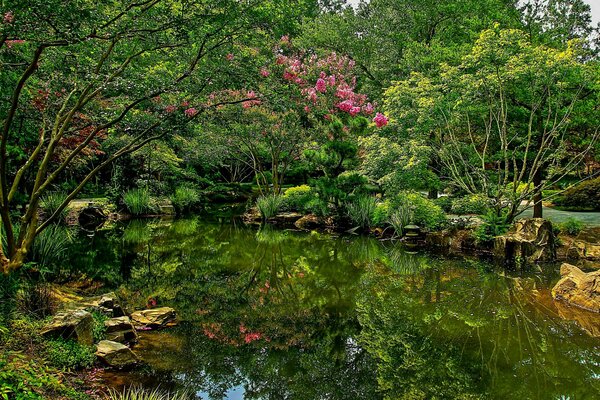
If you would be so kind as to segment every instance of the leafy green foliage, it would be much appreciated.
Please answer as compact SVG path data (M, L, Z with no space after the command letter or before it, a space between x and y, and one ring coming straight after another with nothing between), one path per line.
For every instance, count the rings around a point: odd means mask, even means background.
M31 248L30 260L38 265L42 269L42 273L55 272L67 258L68 247L72 241L72 235L69 228L56 224L52 224L47 228L35 237L34 243Z
M66 398L76 400L86 400L90 398L89 396L68 386L64 381L64 377L57 371L35 360L30 360L21 354L12 352L8 352L0 354L0 398L4 399L27 400L40 400L52 398Z
M93 339L95 343L100 341L105 338L106 330L104 323L109 318L104 314L100 312L94 311L90 314L92 314L93 320L92 333Z
M502 235L508 231L511 225L507 221L507 216L504 214L499 214L494 211L488 211L482 218L483 222L473 233L477 241L481 243L489 243L496 237Z
M149 214L154 211L154 207L152 203L152 199L150 195L149 191L143 188L138 188L129 190L123 194L123 201L128 211L133 215L140 215Z
M405 221L409 215L412 217L411 223L418 225L423 228L434 230L442 228L446 221L446 216L442 209L433 201L422 196L421 194L412 192L401 192L390 200L390 209L392 214L397 210L401 210L402 216L401 220Z
M566 209L587 210L600 210L600 177L589 180L587 180L567 190L561 195L552 201L556 205Z
M575 218L571 217L559 225L560 231L565 233L571 236L576 236L582 231L585 226L583 222Z
M75 370L92 367L96 359L93 348L81 344L73 340L68 340L60 338L49 340L45 343L46 347L46 356L49 362L54 366L69 370Z
M289 210L300 211L305 211L308 203L315 199L315 194L310 186L306 185L302 185L300 186L292 187L285 190L284 194L283 192L284 207Z
M463 197L457 198L452 201L451 212L454 214L462 215L469 214L477 214L479 215L486 214L490 207L490 199L483 195L477 194L475 195L468 195Z

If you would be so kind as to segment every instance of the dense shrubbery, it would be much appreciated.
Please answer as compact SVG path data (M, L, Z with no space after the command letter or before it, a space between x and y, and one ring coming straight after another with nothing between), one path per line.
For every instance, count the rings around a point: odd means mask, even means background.
M390 207L391 213L400 212L403 214L402 220L407 220L410 216L410 222L427 229L434 230L442 228L446 221L446 216L443 210L433 201L424 197L418 193L410 192L401 192L390 200Z
M583 182L569 189L559 196L553 201L555 205L568 209L581 210L600 210L600 177Z
M282 207L287 210L294 211L306 211L309 204L315 199L316 199L316 195L310 186L306 185L302 185L300 186L292 187L287 189L283 194L283 202Z
M475 214L482 215L486 213L490 208L490 203L488 198L483 195L478 194L474 195L468 195L464 197L453 199L451 207L451 212L458 215Z
M571 236L577 236L583 229L585 225L581 221L571 217L562 223L558 225L559 230Z

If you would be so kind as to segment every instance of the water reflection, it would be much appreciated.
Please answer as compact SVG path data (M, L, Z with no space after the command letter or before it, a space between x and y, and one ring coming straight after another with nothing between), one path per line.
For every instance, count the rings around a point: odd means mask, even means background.
M73 253L80 256L72 261L76 269L87 251L110 253L97 277L119 286L130 308L144 307L150 300L175 307L185 321L177 329L144 334L137 350L150 366L132 375L110 375L110 381L135 382L167 388L186 387L201 398L290 399L551 398L592 398L600 396L600 355L598 342L575 323L560 318L572 314L577 321L591 321L585 329L595 333L594 318L580 310L576 315L554 304L547 289L558 279L554 267L534 274L512 275L496 271L491 265L475 259L452 259L406 252L399 243L381 242L365 237L336 237L314 233L309 234L264 227L255 230L227 220L210 222L195 218L175 221L133 221L125 227L104 231L91 247L84 236Z

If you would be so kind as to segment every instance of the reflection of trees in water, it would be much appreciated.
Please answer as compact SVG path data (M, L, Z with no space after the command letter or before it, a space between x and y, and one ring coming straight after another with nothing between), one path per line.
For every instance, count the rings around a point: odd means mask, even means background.
M132 266L131 277L125 287L134 305L142 307L150 296L176 308L191 323L186 351L193 359L194 370L186 370L185 380L199 387L212 387L217 394L237 385L246 385L249 398L319 398L330 392L329 398L371 398L376 386L391 398L454 398L476 396L538 398L567 394L583 398L595 398L600 389L593 373L599 374L600 360L594 344L572 325L558 322L551 302L545 302L544 290L554 281L548 272L523 278L498 275L488 264L471 260L455 261L408 253L398 242L381 243L366 237L353 238L301 233L264 227L260 230L193 219L172 222L148 221L128 225L123 235L106 242L124 246L121 262Z
M559 321L554 310L541 301L539 277L517 278L490 273L484 274L482 268L465 270L464 263L455 267L446 261L441 269L439 264L414 276L391 274L380 268L375 268L364 278L369 280L372 291L380 296L362 296L358 302L360 322L362 326L361 342L379 360L379 379L388 390L392 398L423 395L427 398L436 395L451 397L488 392L493 398L549 398L553 396L568 395L578 398L593 398L599 396L598 382L594 378L600 371L600 354L590 354L590 338L575 335L571 325ZM580 385L582 379L591 383Z

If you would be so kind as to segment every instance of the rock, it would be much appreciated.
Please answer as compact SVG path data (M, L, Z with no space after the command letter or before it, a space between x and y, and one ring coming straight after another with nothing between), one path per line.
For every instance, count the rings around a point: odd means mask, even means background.
M62 337L68 339L73 339L82 344L87 345L93 345L93 335L92 331L93 327L93 319L90 313L81 309L60 312L55 315L50 323L42 329L41 334L45 336L56 337Z
M152 329L164 327L169 323L174 322L176 316L175 309L168 307L160 307L162 308L149 309L135 312L131 314L131 319L134 326L138 329Z
M137 341L137 334L133 325L131 322L130 318L126 316L121 316L123 317L118 317L109 319L104 322L104 325L106 329L106 336L108 340L123 343L131 343Z
M582 259L592 261L596 261L600 260L600 244L596 244L590 243L586 241L580 240L574 240L569 246L567 250L567 256L569 259L576 260Z
M105 212L101 207L93 205L91 202L87 207L83 208L79 213L77 218L80 226L83 229L90 232L93 232L102 226L108 218L107 214Z
M115 293L111 292L95 298L88 299L84 304L86 308L103 313L105 315L111 317L120 317L125 315L123 310L119 304L119 300Z
M552 261L556 259L556 249L554 233L550 222L541 218L533 218L517 220L509 232L504 235L496 237L494 244L494 252L496 256L512 261L521 261L527 263L531 263Z
M563 319L576 322L587 334L593 337L600 337L600 320L597 314L577 307L571 306L561 301L555 301L555 305L559 316Z
M139 362L138 357L126 346L120 343L108 340L103 340L98 343L96 353L95 353L98 358L107 365L111 367L120 369L132 367Z
M575 266L565 263L561 264L561 278L552 290L553 297L558 300L563 300L572 305L595 312L600 312L600 271L585 273Z
M300 218L293 224L299 229L304 230L311 230L321 228L324 226L323 221L318 217L314 215L307 215Z

